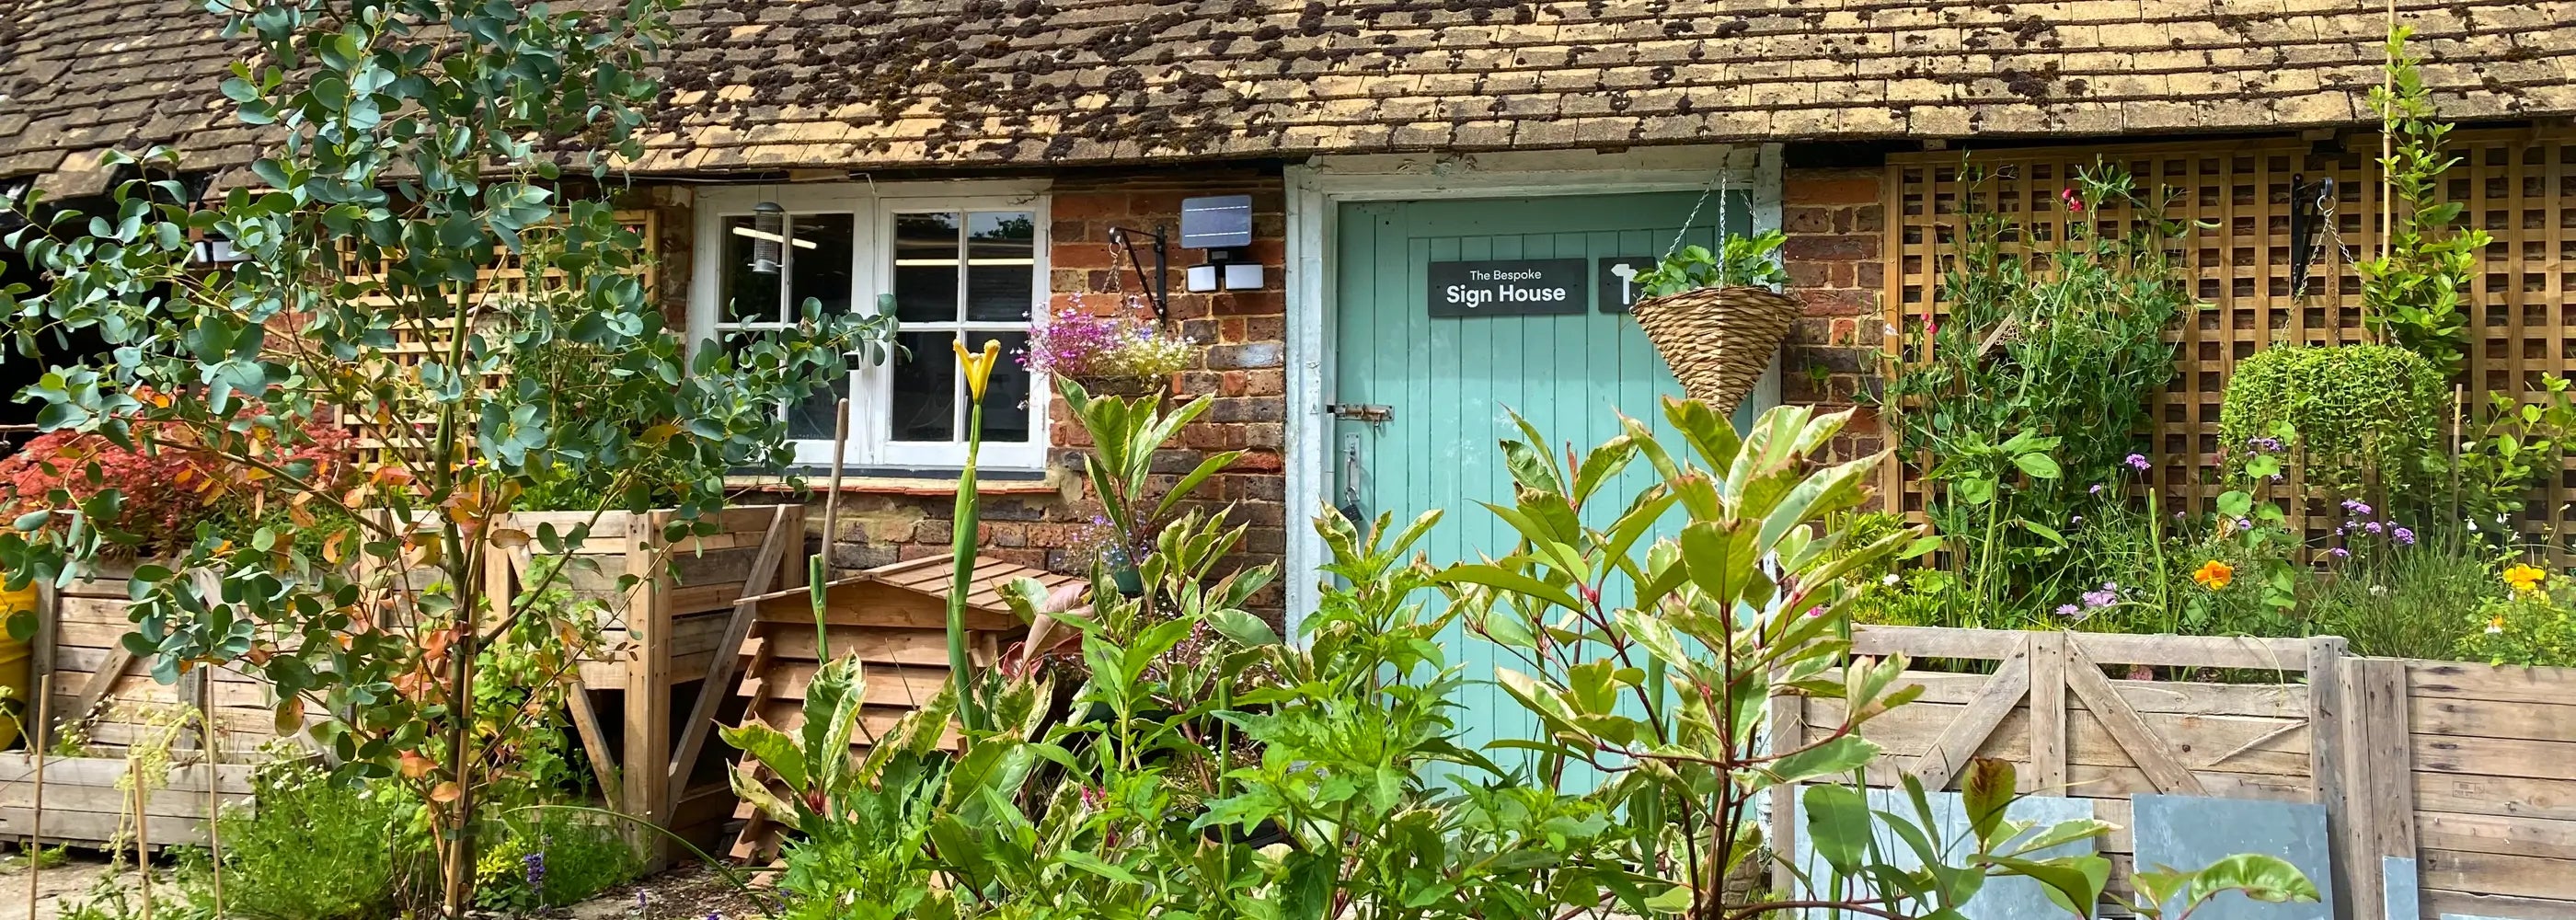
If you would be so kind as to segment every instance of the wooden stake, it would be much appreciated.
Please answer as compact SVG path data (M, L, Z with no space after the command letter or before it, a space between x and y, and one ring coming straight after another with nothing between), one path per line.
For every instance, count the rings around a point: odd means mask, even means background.
M152 896L148 857L147 793L136 762L129 753L127 773L135 815L136 838L135 845L136 863L141 899L140 920L151 920Z
M201 739L207 786L206 826L209 836L210 883L214 918L224 917L221 872L223 851L220 840L219 820L221 803L218 763L220 748L212 701L213 681L210 668L199 668L204 690L200 695Z
M52 673L39 675L35 730L31 735L22 724L22 735L29 739L34 768L28 876L28 918L34 919L39 898L39 878L42 866L42 820L44 812L44 786L47 750L44 742L49 724Z
M831 570L829 559L836 538L837 506L843 484L844 460L849 431L848 416L849 400L845 397L837 401L836 421L828 490L826 498L821 554L825 561L821 572L822 580L828 581ZM827 655L820 660L829 661Z

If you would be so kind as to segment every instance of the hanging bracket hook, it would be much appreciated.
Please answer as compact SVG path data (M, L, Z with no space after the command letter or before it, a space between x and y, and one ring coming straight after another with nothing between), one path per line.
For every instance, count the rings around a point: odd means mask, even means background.
M1139 275L1143 291L1159 322L1169 324L1168 289L1168 239L1163 227L1158 224L1153 231L1145 231L1113 226L1109 232L1109 244L1122 252L1130 266ZM1152 242L1153 266L1149 275L1137 254L1135 237L1148 237Z

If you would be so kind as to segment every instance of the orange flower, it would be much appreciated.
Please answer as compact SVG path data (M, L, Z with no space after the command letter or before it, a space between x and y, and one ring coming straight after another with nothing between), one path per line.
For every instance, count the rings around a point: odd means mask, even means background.
M2537 592L2547 576L2547 571L2526 563L2521 563L2509 568L2502 573L2502 579L2518 593L2528 594Z
M2193 574L2194 581L2212 591L2225 589L2232 581L2233 569L2226 563L2213 559L2203 563Z

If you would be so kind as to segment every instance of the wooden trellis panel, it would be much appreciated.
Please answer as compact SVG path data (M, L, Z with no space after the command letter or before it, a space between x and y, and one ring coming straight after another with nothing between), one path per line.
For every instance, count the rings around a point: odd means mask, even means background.
M498 264L480 271L470 295L499 306L505 314L513 303L525 298L531 290L561 276L552 270L532 281L515 253L503 249ZM426 442L427 419L413 425L424 433L416 435L395 435L375 425L352 425L351 460L365 467L423 448ZM430 357L447 349L453 342L452 322L434 319L424 326L411 326L395 329L396 344L387 350L394 365L413 369ZM650 302L657 301L656 273L650 269L657 255L658 232L656 211L619 211L615 216L620 224L638 235L645 297ZM351 262L347 271L354 277L377 277L385 270L384 265L362 266ZM378 306L391 306L391 299L373 295L358 302ZM541 227L528 230L525 237L540 240L547 231Z
M1887 176L1886 352L1899 361L1920 360L1903 349L1928 319L1947 313L1939 278L1956 257L1962 215L1983 210L2031 227L2042 240L2060 237L2068 216L2059 195L2097 161L2125 165L2148 195L2162 185L2175 193L2167 216L2202 223L2179 242L2177 262L2205 307L2166 334L2175 347L2177 378L2153 400L2149 480L2176 510L2201 511L2224 486L2215 474L2222 393L2234 363L2272 344L2338 344L2368 340L2360 314L2360 281L2351 260L2373 254L2381 231L2376 135L2353 135L2340 142L2277 138L2153 145L2058 147L1916 154L1890 158ZM2483 406L2485 391L2534 390L2543 375L2576 373L2576 336L2565 300L2576 284L2576 130L2514 129L2455 134L2448 149L2463 160L2447 178L2445 194L2466 206L2459 225L2484 228L2494 236L2471 294L2468 401ZM2335 178L2338 192L2325 252L2310 265L2305 293L2293 297L2289 194L2294 175ZM2520 526L2535 539L2557 540L2576 489L2576 471L2566 471L2544 484ZM1921 511L1920 457L1888 469L1882 491L1894 510ZM2333 517L2316 508L2306 523L2313 534L2332 528ZM2134 216L2106 208L2106 222Z

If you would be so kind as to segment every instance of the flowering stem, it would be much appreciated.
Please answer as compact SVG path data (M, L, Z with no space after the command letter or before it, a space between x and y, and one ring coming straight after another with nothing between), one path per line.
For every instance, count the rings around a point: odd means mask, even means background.
M953 513L952 544L953 578L946 609L948 656L959 713L970 733L985 728L980 709L970 689L964 608L975 563L975 542L979 524L979 501L977 481L977 466L981 437L982 401L979 394L971 402L966 458L960 476Z

